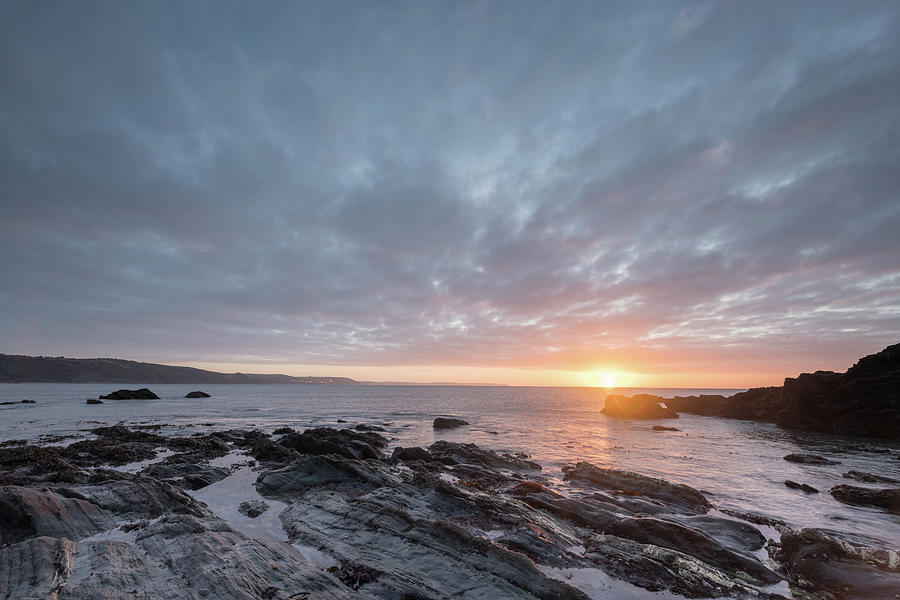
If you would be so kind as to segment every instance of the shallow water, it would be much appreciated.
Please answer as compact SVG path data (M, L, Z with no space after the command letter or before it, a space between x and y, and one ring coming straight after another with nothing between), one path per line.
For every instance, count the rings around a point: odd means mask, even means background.
M36 404L0 406L0 440L21 439L36 441L58 435L84 435L86 429L102 424L156 423L166 425L162 433L191 432L226 428L336 426L338 419L385 425L393 445L428 445L438 439L467 442L502 451L525 451L544 467L544 475L560 482L562 466L578 460L636 471L693 486L705 492L717 508L763 513L786 521L793 527L823 527L869 535L897 548L900 537L900 518L876 509L848 506L835 501L826 491L840 482L867 485L842 478L841 474L852 469L900 478L900 445L785 430L769 424L687 415L672 421L611 420L600 413L606 391L590 388L286 385L147 385L162 398L158 400L107 401L101 405L85 405L85 400L124 386L116 384L0 384L0 401L35 400ZM789 463L781 457L792 452L814 452L842 462L837 465L820 466ZM430 422L437 415L460 416L472 426L435 433ZM784 487L786 478L814 486L822 493L810 495ZM208 399L183 399L185 393L199 388L213 395ZM693 394L701 390L651 390L662 396ZM862 450L842 451L849 444L890 451L886 454ZM681 432L652 432L654 423L678 427ZM738 390L702 390L709 393L733 393ZM629 395L650 390L618 390Z

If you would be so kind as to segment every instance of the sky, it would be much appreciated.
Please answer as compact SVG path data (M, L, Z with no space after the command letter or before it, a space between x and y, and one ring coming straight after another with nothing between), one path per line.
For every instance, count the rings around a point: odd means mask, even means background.
M900 339L900 2L882 2L466 2L89 2L11 1L0 3L0 353L116 357L235 371L347 376L368 380L487 382L514 384L743 387L780 384L784 377L816 369L840 370Z

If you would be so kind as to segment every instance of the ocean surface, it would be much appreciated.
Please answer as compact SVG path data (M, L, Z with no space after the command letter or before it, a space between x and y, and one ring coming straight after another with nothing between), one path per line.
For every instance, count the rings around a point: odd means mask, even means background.
M163 424L163 434L187 434L210 429L345 426L337 421L384 425L393 446L427 446L439 439L473 443L499 451L528 453L543 466L545 476L562 487L562 466L579 461L634 471L695 487L706 493L716 508L760 513L781 519L793 527L821 527L866 535L895 548L900 546L900 518L880 510L839 504L827 491L839 483L867 486L841 477L851 468L900 479L900 444L778 429L775 425L683 414L679 419L646 421L611 419L600 413L608 389L579 388L351 385L125 385L115 384L0 384L0 401L36 400L36 404L0 406L0 442L19 438L31 442L68 444L74 440L57 436L92 436L87 430L100 424ZM161 400L106 401L103 405L87 405L84 400L122 388L150 387ZM665 397L703 393L733 394L740 390L663 389L617 389L616 394L652 393ZM793 464L782 457L794 452L818 453L842 464L825 466ZM435 432L430 424L435 416L459 416L472 424L455 430ZM809 495L783 486L787 479L811 485L822 492ZM184 394L197 388L213 395L208 399L184 399ZM680 432L653 432L653 424L679 427Z

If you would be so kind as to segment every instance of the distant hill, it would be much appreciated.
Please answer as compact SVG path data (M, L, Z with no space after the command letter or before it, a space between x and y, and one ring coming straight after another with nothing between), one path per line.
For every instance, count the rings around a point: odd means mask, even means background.
M159 384L357 384L355 380L342 377L299 377L277 374L222 373L188 367L172 366L110 358L77 359L73 358L13 355L0 354L0 383L134 383Z

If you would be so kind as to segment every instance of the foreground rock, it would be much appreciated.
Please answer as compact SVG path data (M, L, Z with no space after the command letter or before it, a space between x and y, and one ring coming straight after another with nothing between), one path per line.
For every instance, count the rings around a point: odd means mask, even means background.
M449 429L469 425L467 421L458 418L438 417L433 420L433 429Z
M272 436L257 430L229 430L180 438L115 426L93 428L94 438L64 447L0 446L0 498L0 589L10 598L164 598L175 600L206 598L376 598L385 600L445 598L587 599L565 576L573 569L600 569L632 596L663 589L688 597L781 598L767 589L782 578L756 556L766 539L749 520L773 525L785 533L780 546L774 548L794 586L822 591L833 584L823 579L831 566L869 581L863 589L884 590L898 561L873 544L827 557L802 550L814 542L793 543L789 528L763 516L735 514L740 520L709 513L712 505L702 492L685 485L581 462L565 469L565 482L554 487L527 455L440 440L427 448L396 448L389 459L382 455L388 440L374 432L320 428ZM228 489L229 470L209 460L235 450L261 457L255 487L273 505L286 506L278 516L290 542L317 550L324 564L312 566L293 545L240 534L187 493L198 482ZM161 447L176 452L134 474L108 469L126 457L154 455ZM267 502L248 500L237 507L241 514L269 522ZM213 486L203 497L215 497Z
M781 563L789 574L794 585L815 594L816 598L843 599L861 599L884 600L895 597L900 589L900 554L895 550L883 550L868 545L868 541L857 537L819 529L802 529L781 535L781 545L772 549L772 556Z
M212 397L209 394L202 391L192 391L185 395L185 398L197 399L198 398L208 398Z
M884 509L891 513L900 515L900 488L884 488L880 489L866 488L851 485L843 484L831 487L830 494L839 501L849 504L875 507Z
M678 418L678 413L661 405L662 399L656 396L644 394L639 394L631 397L626 397L622 395L610 395L606 397L604 408L600 411L605 415L616 418L648 419L669 418Z
M678 397L666 401L669 407L679 412L771 422L782 427L849 435L900 440L900 343L888 347L878 353L864 357L844 373L821 371L802 374L795 378L787 378L782 387L755 388L727 398L717 395Z
M141 399L160 399L157 395L147 388L142 388L135 390L121 389L106 395L102 395L98 398L101 400L118 400Z
M893 478L855 470L851 470L841 475L847 479L852 479L867 483L900 483L900 480Z

